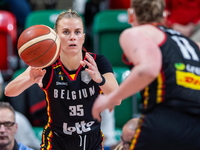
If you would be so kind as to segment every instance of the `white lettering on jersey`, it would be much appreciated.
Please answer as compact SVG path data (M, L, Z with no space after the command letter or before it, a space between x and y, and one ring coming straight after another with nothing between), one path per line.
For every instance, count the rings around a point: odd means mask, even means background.
M87 123L84 122L86 121L82 121L80 122L76 122L74 127L72 126L73 127L68 127L68 124L67 123L63 123L63 131L65 134L72 135L72 133L76 131L78 135L79 134L82 134L83 132L87 132L91 130L91 128L90 127L96 122L92 121L91 121Z
M54 89L54 98L58 98L58 90L56 89Z
M95 93L95 91L94 86L89 88L90 95L94 95Z
M64 90L61 90L61 99L64 99Z
M191 59L195 61L199 61L198 55L196 54L195 50L186 39L182 37L172 36L171 38L176 42L179 47L182 54L185 59L191 60Z
M76 98L76 92L74 91L71 92L72 98L74 101Z
M95 95L95 87L93 86L91 87L89 87L88 90L86 88L76 91L71 91L71 92L68 90L62 89L59 91L58 89L54 89L54 98L58 99L56 98L71 100L76 100L77 98L81 99L83 98L87 98L87 97Z
M68 83L66 82L56 82L56 85L63 85L68 86Z
M190 72L195 74L200 75L200 67L190 66L192 65L187 64L186 66L186 70Z

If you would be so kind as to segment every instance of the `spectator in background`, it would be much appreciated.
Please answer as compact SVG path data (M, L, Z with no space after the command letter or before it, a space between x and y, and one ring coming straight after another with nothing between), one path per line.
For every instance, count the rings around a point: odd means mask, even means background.
M5 96L5 101L9 102L13 107L15 110L23 114L30 122L32 126L43 126L45 125L47 120L46 109L46 104L44 92L36 85L34 85L32 86L19 95L15 97L9 97ZM37 93L37 95L34 94Z
M136 132L136 128L137 128L139 120L139 118L134 118L130 120L123 126L121 138L121 142L124 148L125 149L129 150L128 149L130 148L130 145Z
M8 4L9 10L16 16L18 25L20 26L24 26L27 15L32 11L31 8L31 7L30 3L26 0L19 0L21 1L15 0L6 0L6 1Z
M4 0L5 2L5 4L3 4L7 7L3 7L5 8L3 9L11 12L15 15L17 22L17 28L18 38L19 36L24 29L25 21L28 14L32 11L31 6L28 0Z
M40 142L39 138L37 138L33 129L30 123L26 117L22 114L16 111L15 112L16 123L18 124L18 131L15 135L15 137L16 141L21 143L29 147L34 149L35 150L39 150L40 148Z
M167 26L172 28L177 31L178 31L184 35L191 38L191 39L195 41L200 42L200 0L165 0L166 5L166 9L165 9L168 15L167 18L167 23L166 21Z
M121 141L114 150L129 150L131 142L136 132L137 126L138 126L139 118L135 118L131 119L128 121L127 122L123 127L122 130Z
M14 137L17 132L18 126L18 125L15 121L15 112L11 105L8 103L4 102L0 102L0 149L3 150L34 150L20 143L17 143L17 142Z
M15 119L17 124L17 128L18 132L15 135L15 137L16 141L21 143L25 145L34 149L35 150L39 150L40 148L40 142L37 138L29 121L24 115L14 109L15 111ZM20 108L17 106L22 105L23 108L24 106L26 108L27 106L21 104L24 104L25 98L24 101L20 101L20 102L16 99L12 99L11 102L12 102L11 107L13 109L12 103L20 112ZM4 83L2 76L0 71L0 92L2 96L2 87L3 81ZM10 103L3 102L7 105L10 105ZM4 99L5 100L7 100L6 96ZM1 105L0 107L0 113L1 111ZM0 97L1 99L1 95ZM20 98L19 96L18 98ZM18 103L19 105L17 105ZM0 136L1 138L1 134Z
M92 41L91 39L92 35L93 21L96 14L101 11L108 9L108 8L107 4L108 5L106 0L91 0L86 2L83 15L85 20L85 28L86 36L84 46L87 50L91 52L93 51L92 46Z
M22 32L23 32L26 19L26 18L31 11L32 11L31 6L28 0L1 0L0 3L0 10L8 11L12 13L15 17L16 21L16 28L17 28L15 32L17 32L14 38L19 37ZM21 63L18 55L17 54L17 44L14 39L13 44L12 46L11 44L11 48L13 48L14 52L11 60L11 58L9 58L9 60L11 69L14 70L20 68L22 64ZM4 78L5 80L6 81L10 79L10 74L8 74L8 76ZM9 55L13 54L9 52L8 55ZM18 64L17 62L18 60Z

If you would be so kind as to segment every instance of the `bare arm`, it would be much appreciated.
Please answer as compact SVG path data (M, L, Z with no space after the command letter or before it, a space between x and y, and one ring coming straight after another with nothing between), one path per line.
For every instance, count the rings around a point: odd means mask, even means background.
M180 32L182 34L188 37L190 37L192 34L195 27L196 26L192 23L186 24L188 25L183 25L176 23L175 22L172 26L173 29Z
M93 113L93 117L99 120L100 120L99 115L100 112L107 108L112 109L120 99L124 99L134 94L143 89L153 81L158 75L161 68L162 59L161 52L159 48L155 42L150 38L145 35L142 31L138 30L137 30L133 29L128 29L123 32L120 37L120 44L125 54L129 60L130 61L134 64L134 67L129 75L120 85L116 90L111 93L107 95L101 96L99 96L95 102L92 112Z
M31 86L36 83L40 86L42 86L42 79L44 75L46 72L46 70L36 69L37 68L28 67L25 71L9 83L5 88L5 95L8 96L12 97L17 96L23 92L25 90Z
M124 99L134 94L143 89L153 81L158 75L160 71L161 67L161 62L162 58L160 49L159 48L155 42L150 38L145 35L142 31L138 30L137 30L133 29L129 29L123 32L121 36L120 37L120 44L125 54L129 60L133 63L134 67L131 71L131 72L127 78L120 86L115 92L116 93L112 95L116 98L119 98Z

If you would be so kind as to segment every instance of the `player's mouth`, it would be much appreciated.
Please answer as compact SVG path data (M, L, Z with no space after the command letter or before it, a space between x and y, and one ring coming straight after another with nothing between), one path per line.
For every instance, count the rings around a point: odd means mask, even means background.
M74 44L70 44L69 47L76 47L78 45Z

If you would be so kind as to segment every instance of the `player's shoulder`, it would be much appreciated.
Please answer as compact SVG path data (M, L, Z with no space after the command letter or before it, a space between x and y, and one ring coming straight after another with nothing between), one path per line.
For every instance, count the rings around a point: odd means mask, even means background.
M123 38L127 40L129 39L133 39L136 38L137 40L137 38L142 36L146 34L146 32L145 32L147 27L145 26L146 27L142 26L138 26L134 27L128 28L123 31L120 36L120 39L124 39Z
M119 39L120 43L124 43L125 45L129 43L129 44L132 43L133 39L134 40L138 41L138 39L142 39L146 37L146 30L145 28L147 27L139 26L135 26L137 27L133 27L125 29L121 34Z
M144 24L146 25L142 25L138 26L125 29L122 33L122 34L126 34L126 36L129 35L135 36L142 35L146 35L144 34L149 35L147 34L152 33L156 34L158 32L163 32L155 26L154 26L150 24Z
M135 42L134 44L139 44L140 42L138 41L144 41L148 42L148 41L153 44L159 45L166 37L165 33L157 27L153 25L149 24L144 24L146 25L142 25L134 27L129 28L123 31L121 35L120 36L120 43L122 46L123 44L125 48L127 44L132 44L134 42Z

